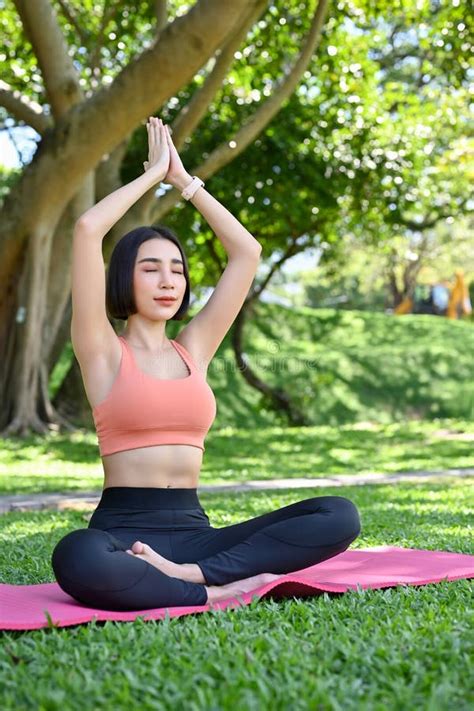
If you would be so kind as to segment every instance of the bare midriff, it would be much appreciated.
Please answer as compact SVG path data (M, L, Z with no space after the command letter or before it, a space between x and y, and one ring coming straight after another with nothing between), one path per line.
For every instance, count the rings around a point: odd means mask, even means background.
M167 488L197 488L202 464L203 452L199 447L177 444L146 447L118 452L102 457L105 478L104 483L104 488L113 487L144 487Z

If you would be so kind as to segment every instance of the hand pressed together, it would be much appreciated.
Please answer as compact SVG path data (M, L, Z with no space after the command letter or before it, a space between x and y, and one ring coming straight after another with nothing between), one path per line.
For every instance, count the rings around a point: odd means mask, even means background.
M148 123L146 124L148 133L148 160L143 163L145 171L151 170L157 173L157 180L172 184L183 175L186 175L186 171L171 137L168 126L163 124L162 120L156 117L150 117Z

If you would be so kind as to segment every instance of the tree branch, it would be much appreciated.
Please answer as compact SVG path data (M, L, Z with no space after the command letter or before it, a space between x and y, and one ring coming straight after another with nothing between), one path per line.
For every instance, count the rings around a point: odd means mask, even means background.
M194 93L191 99L186 106L182 108L173 125L173 140L178 150L183 146L186 138L192 134L206 113L211 102L218 92L234 60L235 51L239 48L243 40L261 14L263 9L266 4L266 0L262 0L249 10L228 40L220 50L212 70L207 77L200 89Z
M55 14L48 0L36 0L32 2L25 0L14 0L17 9L23 24L24 29L31 43L40 67L53 116L59 118L74 104L83 99L83 93L80 87L77 73L70 56Z
M223 81L234 59L234 54L249 30L260 15L267 0L260 0L257 4L244 14L244 19L236 28L232 35L224 45L211 71L205 80L201 88L196 91L187 105L183 107L170 128L173 138L173 142L179 152L187 139L197 127L208 109L209 105L222 86ZM127 223L130 218L138 224L156 221L152 214L154 209L156 188L153 188L142 196L132 208L130 217L126 215ZM169 209L173 208L174 202Z
M128 146L130 136L126 136L122 142L103 160L98 165L95 172L96 179L95 182L95 197L94 202L96 203L122 186L120 178L120 168Z
M199 0L188 13L177 18L160 34L159 40L124 68L111 84L73 108L45 135L32 161L23 172L14 190L5 197L0 225L0 249L3 259L0 265L0 283L18 261L31 230L39 221L44 223L49 231L54 230L62 210L79 188L88 173L95 168L103 155L112 151L148 115L190 81L194 75L225 41L244 12L262 0L235 0L231 3L223 3L219 0ZM35 195L35 211L28 210L31 200L31 195Z
M434 218L425 217L422 222L417 222L408 218L406 218L401 215L398 216L397 221L401 224L410 229L414 231L420 231L420 232L433 227L441 220L451 215L451 212L445 214L439 213Z
M58 0L58 3L60 6L64 16L68 21L74 27L80 40L83 45L86 45L89 39L89 35L84 30L80 23L69 7L65 0Z
M213 175L222 167L226 165L247 148L270 122L280 109L282 103L291 95L307 67L320 40L322 27L328 8L328 0L320 0L317 7L309 33L301 53L288 74L281 79L275 91L242 126L233 139L218 147L210 154L207 160L190 170L190 174L197 174L205 180ZM172 189L164 196L157 200L152 213L152 222L161 219L180 199L179 191Z
M43 134L52 124L51 118L43 113L42 107L36 102L32 101L26 97L21 95L19 91L13 91L9 85L0 79L0 104L16 119L23 122L31 127L40 134Z
M156 29L157 33L160 33L166 26L168 22L168 15L167 0L155 0Z
M306 248L307 244L304 248L299 248L297 241L298 237L295 237L286 248L280 258L273 263L264 279L251 289L246 301L252 301L258 298L262 293L275 273L280 270L281 266L298 252Z
M104 0L103 12L99 29L97 33L93 51L92 51L90 59L90 66L93 76L96 78L101 75L100 58L100 52L104 44L105 32L105 28L114 15L118 12L119 7L110 0Z

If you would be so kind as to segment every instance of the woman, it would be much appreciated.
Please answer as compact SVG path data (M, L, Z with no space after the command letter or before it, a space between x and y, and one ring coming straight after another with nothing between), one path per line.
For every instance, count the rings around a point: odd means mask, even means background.
M216 401L206 379L207 368L243 303L257 271L261 246L229 211L204 189L202 180L186 172L167 128L160 120L151 116L147 125L149 152L144 174L112 193L82 215L75 225L73 244L71 335L97 431L105 475L103 493L86 529L72 531L58 542L51 556L54 573L61 588L78 601L100 609L135 610L172 606L203 605L254 589L286 573L305 568L343 552L360 533L359 515L352 501L340 496L325 496L306 499L246 521L218 529L212 526L199 500L197 491L206 435L216 415ZM166 321L183 318L189 303L189 278L186 258L176 236L163 226L137 228L120 239L111 256L106 285L101 246L103 236L142 195L162 181L175 186L200 211L223 244L229 261L209 301L172 341L166 338ZM108 319L106 305L111 316L127 321L123 334L117 336Z

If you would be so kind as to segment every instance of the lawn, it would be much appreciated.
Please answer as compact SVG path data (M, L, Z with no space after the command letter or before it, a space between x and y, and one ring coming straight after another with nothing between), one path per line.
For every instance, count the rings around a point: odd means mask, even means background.
M467 320L453 320L420 314L397 317L389 314L355 310L296 308L288 309L279 305L259 302L251 319L246 322L243 343L243 358L254 374L272 388L282 389L302 411L310 424L336 426L368 421L383 423L440 418L474 419L474 322ZM288 427L287 415L269 404L262 392L249 385L237 364L229 331L209 365L207 379L217 398L217 414L211 433L229 428L257 430L274 426ZM74 356L69 340L50 377L49 392L53 400ZM167 336L174 339L186 323L172 322L167 324ZM87 428L93 429L92 414L83 424ZM189 320L196 314L191 310Z
M100 708L257 710L268 708L285 710L412 709L440 710L472 708L474 690L472 667L474 648L474 622L471 581L462 580L417 587L406 586L372 591L353 591L342 595L324 594L317 597L255 600L247 607L224 611L216 611L160 621L124 623L93 623L69 628L3 633L0 651L0 681L3 709L89 709ZM473 553L472 520L474 493L471 480L444 480L436 483L346 487L199 495L213 526L228 525L311 496L338 495L349 497L359 508L363 532L350 548L388 545ZM90 512L84 511L9 513L0 517L0 566L4 582L27 584L54 581L49 556L56 542L70 530L86 526Z
M252 429L224 428L208 434L200 480L201 485L213 485L286 478L323 478L332 474L433 470L474 467L474 422L456 419L436 419L427 421L412 420L386 424L363 422L336 426L284 427L275 426ZM26 439L13 438L3 440L0 450L0 494L43 492L99 490L102 486L103 474L95 433L83 430L71 435L32 436Z

